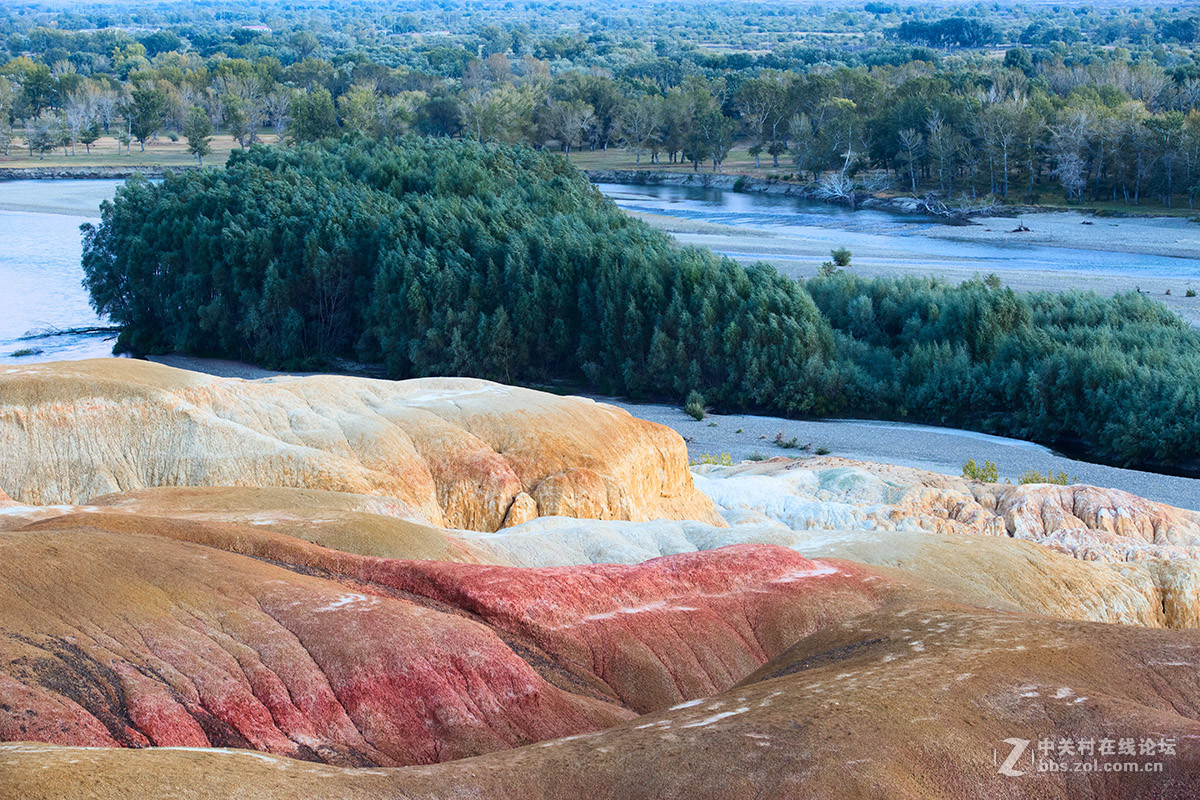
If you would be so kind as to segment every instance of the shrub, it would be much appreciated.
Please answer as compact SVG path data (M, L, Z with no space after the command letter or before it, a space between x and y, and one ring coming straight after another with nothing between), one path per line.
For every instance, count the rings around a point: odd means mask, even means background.
M995 463L989 460L981 466L972 458L965 463L962 469L962 476L969 479L989 483L996 483L999 479L998 469Z
M797 437L792 437L789 439L784 440L782 432L779 432L773 442L778 446L784 449L796 449L800 447ZM804 449L808 448L807 444Z
M1017 479L1017 484L1041 484L1070 485L1077 482L1074 477L1069 477L1063 470L1056 473L1049 471L1045 474L1039 472L1031 469L1024 472Z
M760 452L754 451L748 455L746 460L754 462L757 462L766 460L766 456Z
M690 466L703 465L732 466L734 461L730 453L724 452L718 455L710 454L702 454L698 457L689 461Z
M850 266L852 254L848 248L842 246L831 250L831 255L833 263L839 267L845 267Z
M698 421L703 420L706 415L704 396L693 390L687 396L684 409L686 413Z
M1192 298L1197 296L1197 291L1193 288L1188 288L1185 293L1186 297Z

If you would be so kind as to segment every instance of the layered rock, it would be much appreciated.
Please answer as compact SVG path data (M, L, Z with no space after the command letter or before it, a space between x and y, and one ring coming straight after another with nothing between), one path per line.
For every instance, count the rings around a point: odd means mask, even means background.
M1200 686L1195 666L1200 660L1200 634L1052 620L948 606L884 608L809 636L738 685L705 700L686 703L596 732L416 770L340 770L229 751L85 751L24 745L0 750L2 782L29 800L81 796L80 776L104 783L107 798L132 800L169 790L180 800L232 794L258 800L288 800L334 796L354 800L399 796L545 799L567 797L676 798L719 796L726 798L921 798L1191 798L1200 775L1200 754L1193 743L1200 737ZM1039 742L1050 741L1055 763L1093 760L1090 756L1059 755L1059 743L1116 743L1123 739L1151 743L1151 753L1095 757L1097 763L1137 763L1138 771L1038 771ZM1009 739L1028 743L1007 775L999 769L1015 746ZM1143 771L1142 764L1162 763L1162 771Z
M136 492L108 495L97 498L81 509L72 509L73 513L113 515L124 514L139 518L169 519L235 525L273 532L351 554L392 558L477 562L482 560L494 563L496 559L480 554L454 532L406 518L407 507L389 498L328 491L282 488L234 487L157 487Z
M664 555L700 551L742 543L789 547L811 558L832 558L893 570L895 576L918 580L961 602L1077 620L1178 628L1199 627L1200 561L1113 563L1077 559L1036 543L1007 538L890 530L863 531L791 530L770 522L718 528L700 523L658 521L647 523L602 522L545 518L506 531L484 535L462 534L482 556L522 566L540 566L615 562L634 563Z
M879 606L899 590L876 573L853 564L811 561L790 550L771 546L738 545L705 552L668 556L631 566L608 564L560 568L522 569L415 562L388 579L389 585L469 611L494 628L532 640L558 664L576 674L597 676L626 705L641 713L721 691L800 638Z
M302 575L253 559L167 538L80 528L0 533L0 682L5 700L0 707L0 738L93 746L241 746L283 755L347 764L407 764L456 758L609 725L631 715L621 707L554 687L485 626L458 615L447 614L341 582Z
M126 358L33 365L0 374L0 450L7 457L0 488L19 502L37 505L79 503L94 496L161 486L242 486L316 489L392 498L416 519L435 526L487 530L546 514L623 519L688 518L716 521L710 502L693 489L682 441L669 429L633 418L626 411L580 398L562 397L470 379L429 379L395 382L333 376L285 377L251 381L217 378Z
M838 530L918 530L938 533L1004 535L1039 542L1081 558L1121 561L1155 558L1200 557L1200 513L1153 502L1122 491L1084 485L988 484L908 468L825 457L799 460L780 459L731 467L697 467L697 485L721 506L726 519L737 522L772 520L796 530L815 528Z
M38 742L0 748L0 797L212 797L694 797L1186 797L1200 780L1200 632L1150 630L1200 626L1200 515L1095 487L995 486L912 470L826 458L698 468L694 487L679 436L607 406L471 380L378 381L325 377L228 381L128 360L13 369L0 380L0 510L0 740ZM1162 773L1001 775L1008 739L1128 737L1177 740Z
M610 725L632 714L722 691L808 633L878 607L905 587L855 565L811 561L787 548L741 546L659 559L636 566L592 566L544 570L370 557L341 552L255 526L97 511L59 517L0 535L0 672L6 700L0 710L0 739L98 746L241 746L283 755L346 764L406 764L452 759Z

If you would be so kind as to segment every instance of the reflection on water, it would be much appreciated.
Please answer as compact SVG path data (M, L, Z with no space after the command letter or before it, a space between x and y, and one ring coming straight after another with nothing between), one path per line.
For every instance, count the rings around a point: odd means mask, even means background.
M597 188L623 209L737 227L766 228L781 230L808 230L813 228L880 233L897 233L904 230L919 230L933 224L943 224L938 218L924 215L899 215L883 211L866 209L852 211L848 207L798 198L761 194L748 194L725 190L670 186L626 185L597 183Z
M796 198L687 187L597 184L597 188L624 209L696 221L763 230L830 247L845 246L855 252L871 252L871 265L915 268L935 262L943 266L959 266L983 273L1010 270L1088 272L1135 277L1200 278L1200 260L1027 244L1018 240L1002 244L957 241L928 235L931 230L946 224L937 218L872 210L852 211L845 207ZM737 259L754 260L765 256L721 248L720 240L713 240L713 248ZM788 252L771 253L770 261L813 261L811 254L789 256Z

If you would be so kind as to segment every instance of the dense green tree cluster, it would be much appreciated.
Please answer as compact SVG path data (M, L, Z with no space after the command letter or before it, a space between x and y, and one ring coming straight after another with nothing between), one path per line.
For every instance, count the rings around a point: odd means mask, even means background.
M233 154L226 168L170 176L159 186L135 178L104 206L99 226L85 226L84 270L94 306L123 328L121 345L143 352L177 351L244 358L275 366L315 366L338 356L383 364L390 377L466 374L520 382L558 378L585 382L600 391L681 399L695 391L716 407L766 410L795 415L858 414L947 423L1075 447L1096 457L1123 463L1194 465L1200 440L1200 336L1161 306L1137 295L1103 299L1090 294L1018 295L991 279L950 286L931 280L864 280L834 269L802 286L763 264L746 268L706 250L676 247L666 235L624 215L561 158L522 147L409 137L393 145L357 138L289 148L254 147Z
M523 148L410 138L395 146L351 138L337 145L252 149L234 154L224 170L170 176L159 186L134 179L104 206L101 225L87 228L83 264L94 305L125 329L121 341L137 351L224 354L290 367L342 355L384 364L389 375L471 374L507 380L584 376L602 390L679 395L701 386L715 402L767 406L784 396L789 411L819 408L834 337L801 287L766 267L745 268L703 249L677 249L665 235L624 215L560 158Z
M1160 304L1136 292L1105 299L1087 292L1017 294L994 278L951 286L930 278L868 279L842 273L808 280L805 288L840 335L843 355L863 368L864 388L874 414L897 415L1044 442L1110 462L1149 465L1190 465L1194 470L1200 445L1200 333Z

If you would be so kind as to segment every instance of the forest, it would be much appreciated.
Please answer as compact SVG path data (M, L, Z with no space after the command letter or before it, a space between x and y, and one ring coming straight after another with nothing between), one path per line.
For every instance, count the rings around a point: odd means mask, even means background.
M965 210L993 204L1086 203L1191 207L1200 188L1200 13L1187 7L1108 2L1090 5L854 3L667 3L636 0L614 4L444 1L398 8L384 5L165 4L145 6L91 4L68 11L32 4L0 7L0 154L62 152L84 156L102 136L139 151L159 138L184 141L201 163L215 134L231 135L242 148L259 141L308 142L353 131L385 142L411 133L591 154L622 150L641 166L720 170L733 151L750 154L762 175L808 183L816 195L843 202L859 193L896 192L931 198Z
M950 286L932 279L859 278L843 251L815 278L797 283L764 264L744 266L708 250L677 246L666 234L622 213L560 155L527 147L411 135L390 144L360 135L284 148L258 145L233 153L224 169L169 174L160 185L135 177L103 206L100 224L84 226L84 278L95 308L123 328L119 346L136 353L177 352L238 358L278 367L319 367L338 357L382 365L390 377L465 374L524 384L560 380L608 393L682 400L694 392L714 407L813 416L854 414L952 425L1039 441L1112 463L1194 471L1200 431L1200 332L1140 293L1103 298L1087 293L1017 294L992 277Z

